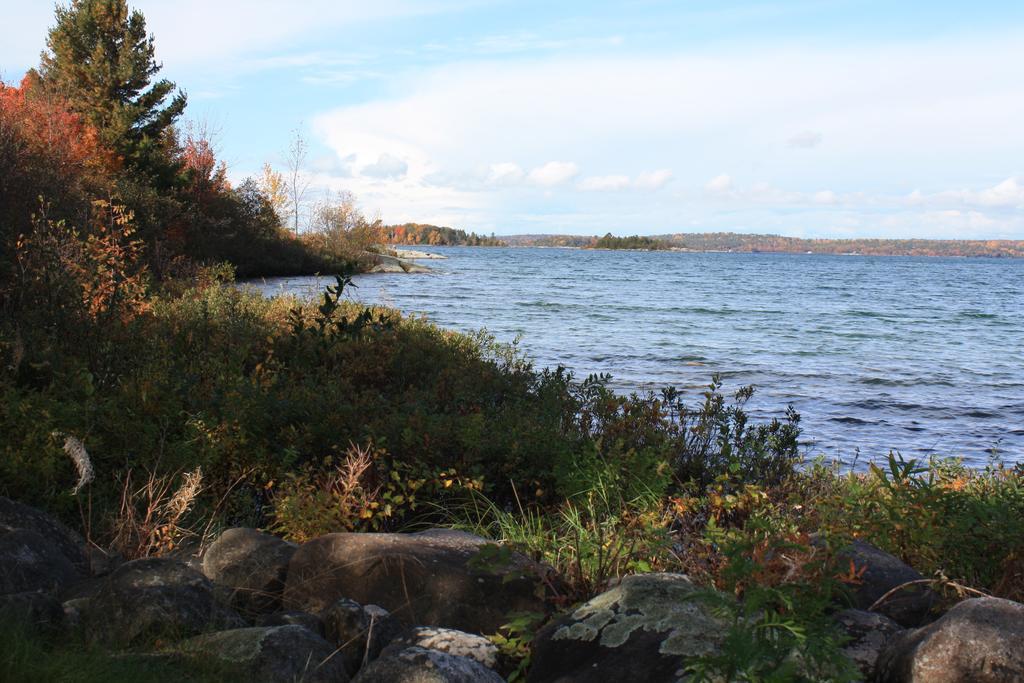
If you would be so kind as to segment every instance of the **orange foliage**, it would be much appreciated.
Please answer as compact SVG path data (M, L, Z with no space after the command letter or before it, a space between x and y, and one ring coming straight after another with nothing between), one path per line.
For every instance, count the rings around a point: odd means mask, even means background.
M206 131L200 128L187 134L183 142L180 158L183 170L188 174L191 190L200 202L207 201L218 195L225 193L231 188L227 178L227 169L224 162L218 162L210 139Z
M29 156L45 158L56 175L66 178L86 174L106 174L117 169L121 162L115 155L100 144L97 131L79 115L70 111L65 103L34 86L32 81L27 75L18 87L9 87L0 82L0 126L18 135L22 159Z

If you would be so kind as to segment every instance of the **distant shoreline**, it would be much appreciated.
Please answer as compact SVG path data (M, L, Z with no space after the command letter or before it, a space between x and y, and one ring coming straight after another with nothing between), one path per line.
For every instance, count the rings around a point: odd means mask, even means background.
M546 249L557 249L575 251L636 252L645 253L738 254L832 256L952 258L1024 259L1024 245L1019 253L919 253L903 251L882 252L878 251L867 253L818 250L713 249L695 249L679 247L657 248L625 248L529 243L506 243L501 245L482 245L460 244L433 245L436 247L476 247L490 249L513 248ZM406 248L420 245L391 243L389 247Z

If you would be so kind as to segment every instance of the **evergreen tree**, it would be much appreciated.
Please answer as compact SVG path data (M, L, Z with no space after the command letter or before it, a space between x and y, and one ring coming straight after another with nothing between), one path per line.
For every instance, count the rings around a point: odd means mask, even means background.
M151 82L162 66L154 60L154 39L146 31L145 19L140 11L129 9L125 0L72 0L69 7L57 6L56 23L50 31L47 42L50 51L43 53L39 77L46 87L67 98L72 109L84 115L100 132L103 142L123 156L126 163L136 171L146 171L153 175L165 175L169 169L165 147L172 143L172 125L185 109L187 96L180 90L165 104L175 89L175 84L165 79Z

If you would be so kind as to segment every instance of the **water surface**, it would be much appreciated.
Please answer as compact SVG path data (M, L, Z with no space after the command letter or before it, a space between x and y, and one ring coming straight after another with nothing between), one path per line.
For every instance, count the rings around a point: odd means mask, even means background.
M850 461L860 451L861 460L882 457L892 449L911 457L931 453L962 456L980 465L994 447L1010 461L1024 458L1024 260L606 251L552 249L450 247L433 249L449 259L422 262L438 269L437 275L365 275L357 277L353 298L423 314L441 326L467 331L485 328L505 342L521 337L521 346L539 367L567 366L581 376L597 372L613 374L613 386L626 391L678 386L694 403L714 372L720 372L729 389L752 383L758 389L750 405L756 415L782 414L789 403L798 410L811 451ZM266 293L316 294L330 279L274 278L256 284Z

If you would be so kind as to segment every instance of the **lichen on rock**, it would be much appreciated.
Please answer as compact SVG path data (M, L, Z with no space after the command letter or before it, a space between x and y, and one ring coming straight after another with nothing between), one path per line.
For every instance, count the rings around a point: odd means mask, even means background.
M553 635L553 640L597 640L600 645L611 648L622 647L637 629L655 633L666 633L659 648L660 654L674 656L691 656L709 653L724 634L724 624L708 613L707 607L696 598L699 590L684 574L665 574L626 576L618 586L596 597L576 610L571 617L571 621L557 629Z

